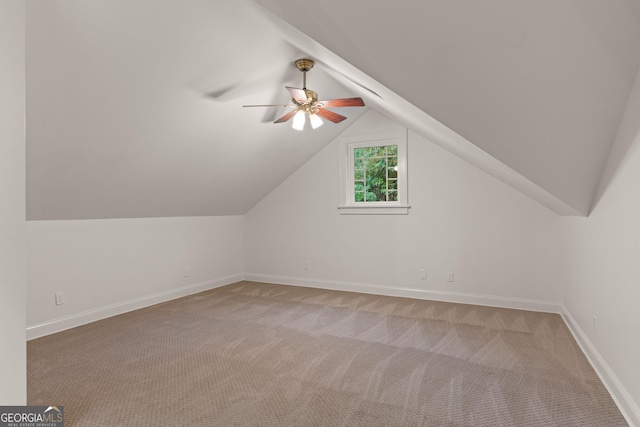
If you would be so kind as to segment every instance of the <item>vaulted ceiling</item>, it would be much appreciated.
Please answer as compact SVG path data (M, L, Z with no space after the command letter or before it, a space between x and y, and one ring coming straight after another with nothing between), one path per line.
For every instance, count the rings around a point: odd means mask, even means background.
M27 219L68 219L243 214L366 111L367 107L342 109L348 120L339 125L327 124L316 130L293 131L288 124L271 124L285 109L242 109L243 103L289 103L285 85L301 87L301 74L291 64L300 57L312 57L318 64L309 74L307 86L319 92L322 99L362 95L367 105L381 111L562 214L588 214L621 116L640 64L640 1L636 0L458 0L398 1L367 0L304 2L287 0L227 1L201 0L52 0L27 2L26 90L27 104Z

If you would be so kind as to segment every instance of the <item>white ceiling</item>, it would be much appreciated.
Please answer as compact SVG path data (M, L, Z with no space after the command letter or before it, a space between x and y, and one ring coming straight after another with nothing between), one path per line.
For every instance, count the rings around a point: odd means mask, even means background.
M310 56L319 63L308 75L308 86L325 98L362 96L367 104L396 119L526 193L562 213L588 213L624 107L640 63L640 0L459 0L397 1L367 0L308 2L285 0L257 0L266 10L249 1L189 0L52 0L27 2L27 219L68 219L243 214L354 121L367 109L341 109L350 118L339 125L328 124L317 130L293 131L288 124L271 124L284 109L242 109L245 103L288 103L285 85L301 86L301 75L291 64L296 58Z
M316 130L291 130L291 124L272 124L287 108L242 108L243 104L289 104L291 99L284 85L302 86L302 75L292 63L305 54L287 43L255 7L242 1L178 0L52 0L27 2L27 216L29 220L243 214L368 109L340 108L349 119L338 125L328 123ZM321 99L347 97L353 94L328 75L320 64L307 74L307 87L317 90Z

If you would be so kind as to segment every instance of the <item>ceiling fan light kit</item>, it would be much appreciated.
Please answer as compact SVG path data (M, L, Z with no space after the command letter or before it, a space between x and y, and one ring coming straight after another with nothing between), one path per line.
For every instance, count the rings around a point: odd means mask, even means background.
M315 129L321 126L322 126L323 122L321 118L316 114L310 114L309 117L310 123L313 129Z
M298 110L295 115L294 115L292 124L292 128L296 130L302 130L304 129L305 119L305 112L302 110Z
M298 130L303 130L307 116L313 129L320 127L323 123L322 118L334 123L339 123L348 118L325 108L354 107L359 107L365 105L362 98L347 98L319 101L317 93L314 91L306 88L306 73L314 67L314 61L310 59L305 58L295 61L295 67L303 73L303 89L286 86L291 96L292 105L245 105L242 107L288 107L293 109L275 121L274 123L283 123L293 118L292 128Z

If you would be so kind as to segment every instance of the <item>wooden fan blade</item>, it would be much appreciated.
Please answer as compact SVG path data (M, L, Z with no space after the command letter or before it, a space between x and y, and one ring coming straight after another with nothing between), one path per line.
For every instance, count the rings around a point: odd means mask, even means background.
M319 103L323 104L323 107L327 108L348 107L352 107L365 106L364 101L360 97L351 98L333 99L329 100L319 101Z
M316 114L321 117L326 119L334 123L338 123L348 118L344 116L328 110L322 108L318 110Z
M308 101L306 92L302 89L295 88L286 86L286 88L289 92L294 100L302 104L306 104Z
M298 111L298 108L287 113L275 121L274 123L283 123L287 121L293 117Z

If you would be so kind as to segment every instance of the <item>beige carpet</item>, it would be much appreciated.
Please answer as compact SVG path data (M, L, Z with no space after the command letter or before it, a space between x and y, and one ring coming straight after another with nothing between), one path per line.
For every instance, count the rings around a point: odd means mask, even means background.
M627 424L559 315L247 282L241 282L29 341L28 346L28 403L32 405L65 405L66 426L556 426L618 426Z

